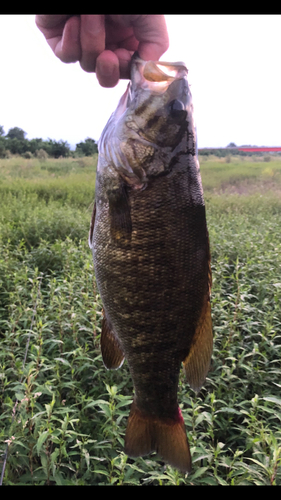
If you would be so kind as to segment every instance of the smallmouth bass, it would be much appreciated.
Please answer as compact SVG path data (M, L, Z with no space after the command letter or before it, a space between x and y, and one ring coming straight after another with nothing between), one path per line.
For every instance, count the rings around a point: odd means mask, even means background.
M135 52L131 66L131 80L115 111L111 116L100 138L96 183L95 202L88 242L92 250L97 284L103 304L104 314L101 337L101 347L104 364L109 369L118 369L126 357L134 385L135 393L128 421L125 439L125 453L132 457L143 456L155 450L169 464L185 472L191 471L191 457L183 418L178 405L177 394L180 368L183 363L187 381L195 391L199 391L209 370L213 341L210 300L211 278L209 242L199 165L197 157L196 132L194 124L192 99L187 80L187 69L183 63L145 62Z

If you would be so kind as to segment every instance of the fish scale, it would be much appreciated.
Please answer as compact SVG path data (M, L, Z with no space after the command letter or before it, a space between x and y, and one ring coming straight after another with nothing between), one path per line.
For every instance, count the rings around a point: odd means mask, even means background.
M178 405L177 394L180 368L183 363L189 384L198 391L208 372L212 350L212 325L210 311L210 294L211 280L209 243L199 166L194 146L196 139L191 98L186 77L187 72L182 63L175 63L175 77L170 76L163 92L163 70L160 77L156 70L150 81L145 79L153 69L153 61L145 72L146 63L136 54L133 59L131 82L116 111L110 119L99 144L100 153L96 180L96 201L89 238L93 253L96 280L104 307L104 318L101 337L102 353L106 368L118 368L126 358L133 379L135 394L129 417L125 441L125 452L132 456L140 456L155 450L168 463L186 472L191 470L191 458L183 419ZM126 142L127 133L132 134L132 121L141 132ZM159 76L162 87L158 93L157 80ZM170 106L177 99L179 105ZM133 81L138 71L137 84ZM121 156L118 147L124 148ZM143 153L137 158L137 150ZM135 143L130 151L130 142ZM136 147L139 140L142 147ZM127 155L125 162L119 163Z

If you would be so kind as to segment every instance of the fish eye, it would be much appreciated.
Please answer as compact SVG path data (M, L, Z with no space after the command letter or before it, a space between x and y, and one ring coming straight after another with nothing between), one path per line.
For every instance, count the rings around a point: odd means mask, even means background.
M180 100L176 99L173 99L169 104L169 110L172 114L185 109L184 106L184 105Z
M187 113L183 102L177 99L173 99L168 105L168 112L171 118L177 122L179 123L186 119Z

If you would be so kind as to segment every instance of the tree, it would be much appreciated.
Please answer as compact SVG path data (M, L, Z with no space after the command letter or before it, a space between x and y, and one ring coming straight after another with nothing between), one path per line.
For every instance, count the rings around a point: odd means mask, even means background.
M84 142L79 142L81 143L76 144L76 149L77 153L81 156L91 156L98 152L98 150L96 142L91 138L86 138Z
M228 148L236 148L237 147L235 143L232 142L228 144L227 147Z
M6 148L5 139L2 137L0 137L0 158L5 158L6 154Z
M29 141L29 151L33 154L35 154L38 150L43 149L44 149L44 144L45 144L42 138L35 138L30 140Z
M0 126L0 136L4 136L5 135L4 128L1 124Z
M51 139L48 139L48 140L45 144L44 148L48 154L52 157L59 158L60 156L65 157L66 157L70 156L70 148L69 144L65 141L61 140L57 142Z
M28 151L29 147L29 141L26 139L18 139L17 137L9 138L5 137L6 149L9 149L12 154L16 154L21 155L27 151Z
M25 138L26 132L21 129L22 128L16 127L12 127L14 128L9 129L9 131L6 137L12 139L24 140Z

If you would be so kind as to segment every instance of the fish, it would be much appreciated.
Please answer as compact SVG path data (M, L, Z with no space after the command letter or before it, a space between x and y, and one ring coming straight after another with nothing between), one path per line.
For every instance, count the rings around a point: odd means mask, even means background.
M131 458L143 456L156 452L163 462L185 473L192 471L192 462L185 424L177 397L180 372L183 367L188 384L196 393L202 387L210 367L213 345L213 337L210 300L212 276L210 262L210 249L205 206L197 150L197 138L191 94L187 78L188 71L184 62L143 61L136 51L131 59L131 77L126 90L103 130L98 145L99 154L97 169L94 206L89 235L89 245L92 250L96 282L103 306L103 318L101 334L101 353L106 369L119 369L126 358L134 387L134 396L127 423L124 452Z

